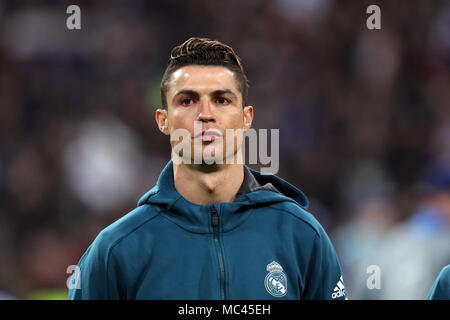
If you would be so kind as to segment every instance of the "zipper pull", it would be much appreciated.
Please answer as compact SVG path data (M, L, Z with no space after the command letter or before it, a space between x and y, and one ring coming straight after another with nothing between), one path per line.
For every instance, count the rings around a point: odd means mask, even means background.
M219 222L219 217L217 212L214 206L213 206L211 210L212 212L212 225L213 227L217 227Z

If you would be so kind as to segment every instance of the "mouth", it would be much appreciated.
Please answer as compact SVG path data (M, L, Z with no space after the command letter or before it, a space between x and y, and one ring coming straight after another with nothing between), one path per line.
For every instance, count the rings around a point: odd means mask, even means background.
M212 142L222 137L222 135L220 131L211 129L209 130L204 130L199 134L198 134L193 138L195 139L199 139L203 141L204 142Z

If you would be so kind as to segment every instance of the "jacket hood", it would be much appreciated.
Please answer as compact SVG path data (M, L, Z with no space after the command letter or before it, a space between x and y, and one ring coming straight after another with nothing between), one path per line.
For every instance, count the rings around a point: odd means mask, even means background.
M247 208L259 205L268 205L285 201L295 202L299 206L304 209L308 209L308 202L307 198L303 192L294 186L282 179L274 175L265 175L244 165L244 181L235 198L235 202L226 202L208 205L201 205L195 204L183 198L174 187L173 164L173 160L169 161L161 173L155 186L140 198L138 202L138 207L147 204L156 205L165 210L169 218L182 227L194 232L202 233L211 231L211 213L212 207L215 207L222 222L223 232L234 228L246 218L244 212L248 212Z
M286 181L280 178L275 175L265 175L260 172L244 166L244 172L251 174L260 186L255 188L249 191L251 192L259 190L268 190L279 193L290 199L294 200L298 205L304 209L307 209L309 204L308 200L306 196L302 191ZM252 178L250 176L249 180ZM245 180L243 184L244 186Z

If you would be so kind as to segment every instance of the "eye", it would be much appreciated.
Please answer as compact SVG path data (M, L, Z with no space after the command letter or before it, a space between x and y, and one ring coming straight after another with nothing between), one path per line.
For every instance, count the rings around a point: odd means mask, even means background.
M219 97L216 99L216 103L221 104L229 104L230 102L229 100L223 97Z
M193 103L193 99L191 98L185 98L181 100L181 104L184 105L189 105Z

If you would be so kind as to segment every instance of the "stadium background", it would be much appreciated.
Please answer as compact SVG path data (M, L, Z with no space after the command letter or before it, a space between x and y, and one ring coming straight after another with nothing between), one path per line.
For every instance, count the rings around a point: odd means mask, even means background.
M344 277L351 299L424 299L441 267L450 263L450 168L450 6L448 1L338 1L334 0L222 1L19 1L0 1L0 298L37 299L66 298L67 267L76 263L100 230L134 208L139 197L154 185L159 173L170 157L168 138L159 133L154 120L154 107L160 105L159 83L171 49L191 36L210 37L231 45L241 58L250 81L249 101L255 108L254 128L280 128L280 176L303 190L311 200L310 211L319 219L334 243L344 271ZM81 30L66 29L66 7L75 3L81 7ZM367 30L366 7L375 3L381 7L381 30ZM366 286L368 265L380 266L382 288L369 290Z

